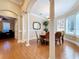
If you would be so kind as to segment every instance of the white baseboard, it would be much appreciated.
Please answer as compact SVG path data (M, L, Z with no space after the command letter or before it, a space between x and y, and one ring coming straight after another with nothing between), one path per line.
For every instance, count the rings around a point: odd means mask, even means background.
M51 58L50 56L48 59L55 59L55 57Z
M68 41L78 46L79 46L79 43L75 41L68 39L65 40Z
M50 59L50 57L47 58Z
M21 40L17 40L17 43L21 43Z
M29 42L28 44L27 42L26 47L30 46Z
M26 41L25 40L21 40L21 43L25 43Z
M23 40L17 40L17 43L25 43L27 41Z

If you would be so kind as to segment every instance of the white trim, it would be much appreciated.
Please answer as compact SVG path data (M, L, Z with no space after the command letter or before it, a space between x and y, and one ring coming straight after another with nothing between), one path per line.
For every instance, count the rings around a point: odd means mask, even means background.
M47 58L50 59L50 57Z
M76 35L76 38L79 38L79 35Z
M21 40L17 40L17 43L21 43Z
M66 33L65 35L75 36L77 35L71 34Z
M26 46L30 46L30 42L29 44L30 39L29 28L29 24L30 14L28 12L27 17L28 15L28 21L27 19L28 25L28 31L27 29L28 33L28 36L26 37L28 37L26 42L27 42Z
M26 41L25 40L21 40L21 43L25 43Z
M28 44L27 42L26 47L30 46L29 42Z
M23 40L17 40L17 43L25 43L27 41Z
M69 39L65 39L68 41L78 46L79 46L79 43L75 41Z

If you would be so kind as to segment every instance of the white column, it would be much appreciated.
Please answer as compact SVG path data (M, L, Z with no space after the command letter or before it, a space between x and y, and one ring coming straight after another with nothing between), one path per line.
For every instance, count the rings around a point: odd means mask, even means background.
M18 39L18 22L17 24L18 20L16 18L15 23L15 39Z
M54 29L55 27L55 33L57 30L57 21L59 20L55 19L54 18L55 25Z
M49 28L50 36L49 49L49 59L55 59L55 36L54 38L55 35L54 33L55 31L54 25L55 26L54 22L55 24L54 19L54 0L50 0L50 19L51 19L49 23Z
M22 31L22 41L25 42L26 42L26 46L27 46L31 45L29 43L29 39L28 26L28 22L29 16L28 18L29 14L28 16L29 13L23 13L22 24L23 22Z
M3 30L2 19L1 17L0 19L0 29L1 33Z
M17 31L18 37L18 41L16 42L21 43L22 41L22 16L20 16L22 15L18 16L17 23L18 33Z

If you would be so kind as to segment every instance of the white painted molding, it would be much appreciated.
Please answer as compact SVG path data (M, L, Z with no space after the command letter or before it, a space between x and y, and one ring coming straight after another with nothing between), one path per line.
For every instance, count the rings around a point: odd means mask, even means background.
M28 43L27 42L26 47L30 46L30 43Z
M65 40L68 41L78 46L79 46L79 43L75 41L68 39Z
M47 58L50 59L50 57Z
M17 43L21 43L21 40L17 40Z
M25 43L27 41L23 40L17 40L17 43Z
M21 43L25 43L26 41L25 40L21 40Z

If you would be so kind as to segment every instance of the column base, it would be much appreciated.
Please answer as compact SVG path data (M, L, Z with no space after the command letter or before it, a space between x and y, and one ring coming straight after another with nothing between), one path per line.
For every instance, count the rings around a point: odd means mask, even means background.
M17 40L17 43L25 43L25 40Z
M50 57L47 58L50 59Z
M17 43L21 43L21 40L17 40Z
M23 40L22 39L21 43L25 43L27 41Z
M28 42L26 45L27 47L31 45L29 44Z

